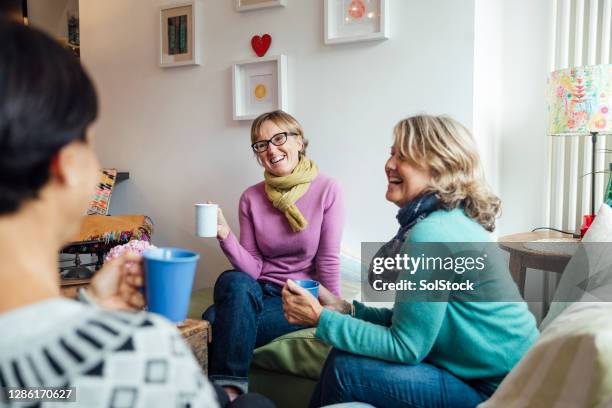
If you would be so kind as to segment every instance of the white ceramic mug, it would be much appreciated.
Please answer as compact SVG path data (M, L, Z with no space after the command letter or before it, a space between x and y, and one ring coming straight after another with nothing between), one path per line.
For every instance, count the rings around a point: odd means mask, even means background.
M195 204L196 220L196 235L199 237L217 237L218 221L218 204Z

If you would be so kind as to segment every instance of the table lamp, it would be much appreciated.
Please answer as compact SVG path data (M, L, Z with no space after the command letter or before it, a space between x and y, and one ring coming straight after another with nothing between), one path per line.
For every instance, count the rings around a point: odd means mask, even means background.
M570 68L558 70L551 73L548 78L547 98L548 102L548 134L552 136L591 136L592 146L591 199L591 218L595 213L595 147L598 135L607 135L612 134L612 65L606 64Z

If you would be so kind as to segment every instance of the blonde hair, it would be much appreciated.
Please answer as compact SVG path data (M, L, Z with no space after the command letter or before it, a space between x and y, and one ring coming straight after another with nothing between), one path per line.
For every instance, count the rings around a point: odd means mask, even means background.
M495 222L500 212L501 201L490 189L486 183L481 167L480 160L472 135L465 127L455 120L442 116L418 115L400 121L394 128L394 144L403 158L416 167L429 170L431 177L430 187L425 192L437 194L443 208L450 209L462 206L467 215L491 232L495 229Z
M274 111L262 114L255 119L251 127L251 143L255 143L260 135L261 128L264 122L271 121L279 127L285 129L287 132L296 134L301 138L303 145L300 155L306 156L306 149L309 143L309 142L304 136L303 128L295 118L289 114L281 110Z

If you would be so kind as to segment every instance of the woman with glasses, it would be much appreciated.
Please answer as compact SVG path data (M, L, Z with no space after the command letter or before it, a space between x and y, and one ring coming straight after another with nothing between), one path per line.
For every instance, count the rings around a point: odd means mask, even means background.
M214 290L214 304L204 313L203 318L210 321L213 327L209 374L212 381L236 395L247 391L247 374L254 349L263 345L280 336L306 327L288 323L283 314L281 290L287 279L314 279L339 296L339 256L344 214L341 190L334 180L320 173L316 164L305 155L308 142L298 121L284 111L274 111L257 117L251 127L251 147L259 164L264 168L264 181L250 187L242 194L239 203L240 238L235 237L220 210L217 237L224 252L235 269L224 273L217 279Z

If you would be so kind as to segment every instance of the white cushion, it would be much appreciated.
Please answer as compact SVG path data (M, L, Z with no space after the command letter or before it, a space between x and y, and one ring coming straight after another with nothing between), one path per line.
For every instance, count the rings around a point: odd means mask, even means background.
M587 231L581 242L612 242L612 208L606 204L602 204L591 226Z
M612 208L603 203L593 223L585 235L566 267L563 273L548 313L542 323L540 328L545 328L566 308L573 303L578 301L585 302L591 301L596 302L604 300L612 302L612 244L612 214Z
M608 407L612 402L612 303L575 303L567 308L559 317L546 328L539 339L508 375L490 399L478 406L479 408L500 407L516 408L523 407Z

